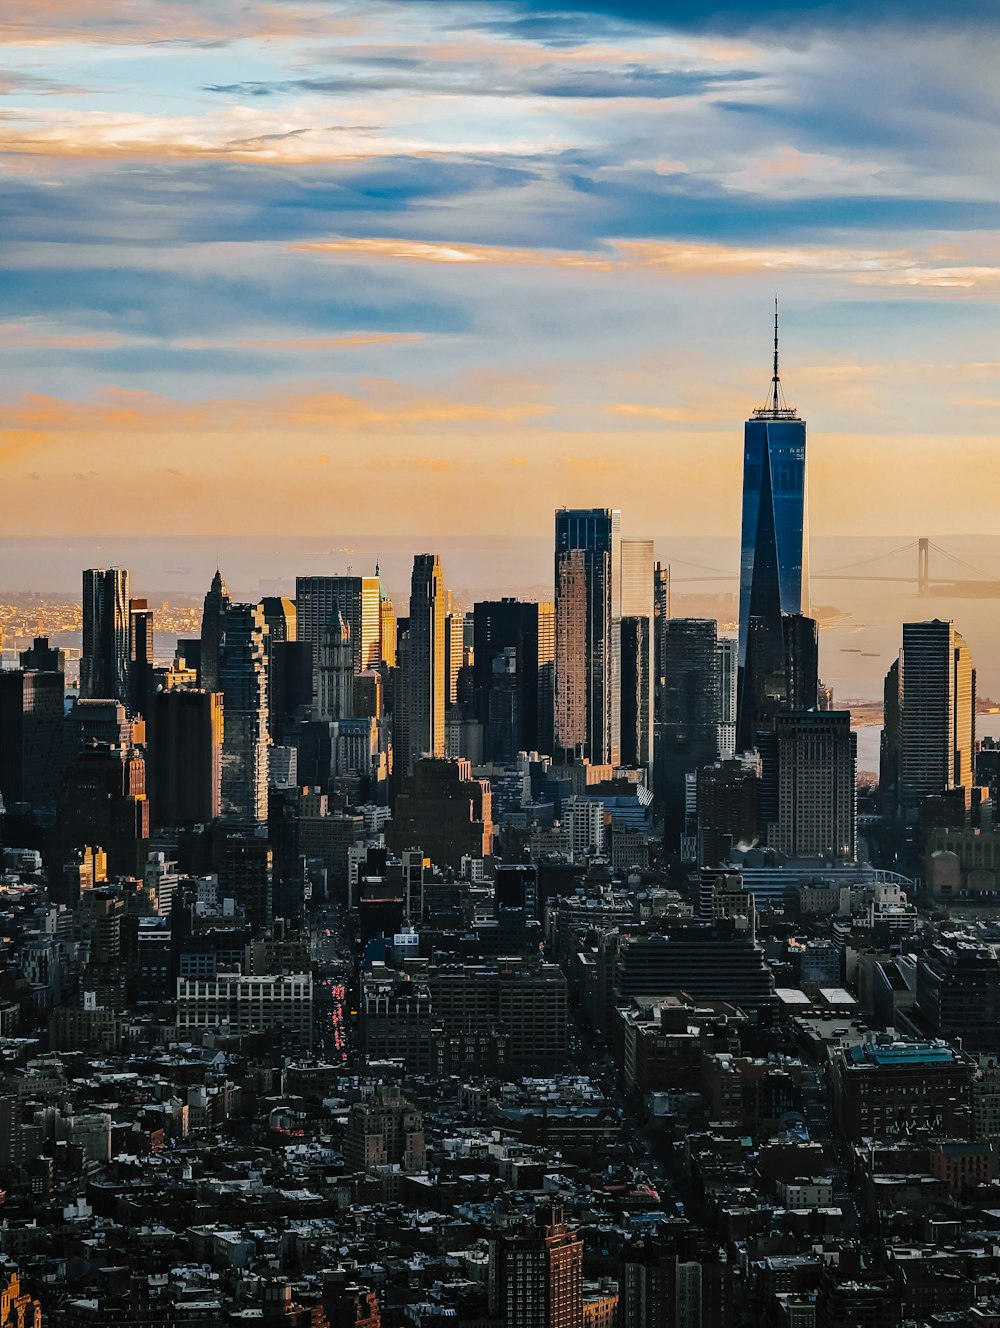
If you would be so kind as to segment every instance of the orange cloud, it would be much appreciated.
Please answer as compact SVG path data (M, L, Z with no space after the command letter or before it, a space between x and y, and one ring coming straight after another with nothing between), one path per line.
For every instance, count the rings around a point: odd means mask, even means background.
M730 276L791 273L842 279L856 285L924 287L993 291L1000 286L1000 263L960 261L953 248L933 247L922 249L863 250L825 246L774 248L731 246L710 242L608 240L602 253L376 237L337 237L329 240L297 242L289 246L292 251L323 254L346 259L508 267L589 270L602 273L640 271L682 276Z

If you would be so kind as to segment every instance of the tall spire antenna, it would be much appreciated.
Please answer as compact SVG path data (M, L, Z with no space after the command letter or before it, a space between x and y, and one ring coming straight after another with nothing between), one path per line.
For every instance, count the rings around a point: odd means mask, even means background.
M774 404L777 409L778 404L779 382L779 355L778 332L778 296L775 292L774 349L774 356L773 379Z
M781 387L779 372L779 335L778 312L778 297L775 293L774 309L773 373L767 398L764 407L754 411L754 416L758 418L791 419L798 418L795 410L787 405Z

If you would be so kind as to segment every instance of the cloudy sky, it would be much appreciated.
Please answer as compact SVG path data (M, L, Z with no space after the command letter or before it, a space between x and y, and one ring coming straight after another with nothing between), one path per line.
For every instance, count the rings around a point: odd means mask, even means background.
M781 295L785 393L809 421L813 530L821 534L996 531L1000 498L995 428L1000 402L998 194L1000 190L1000 30L992 2L786 4L736 0L723 9L695 0L324 0L29 0L0 10L0 265L0 468L4 533L175 533L238 533L263 521L273 532L547 533L555 504L620 506L632 534L733 534L738 522L742 420L767 394L772 296Z

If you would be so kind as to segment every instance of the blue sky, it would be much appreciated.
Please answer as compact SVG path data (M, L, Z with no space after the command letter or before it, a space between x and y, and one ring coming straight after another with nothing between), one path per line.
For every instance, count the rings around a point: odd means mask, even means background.
M995 531L1000 479L995 462L1000 359L994 350L998 293L998 32L992 5L866 4L527 3L445 0L362 3L67 0L21 7L0 21L0 220L2 277L0 427L7 533L100 531L112 504L124 533L241 533L251 512L294 530L529 533L548 529L555 504L614 503L632 534L730 534L738 522L741 420L766 394L771 300L781 294L786 392L809 420L813 529L822 533Z

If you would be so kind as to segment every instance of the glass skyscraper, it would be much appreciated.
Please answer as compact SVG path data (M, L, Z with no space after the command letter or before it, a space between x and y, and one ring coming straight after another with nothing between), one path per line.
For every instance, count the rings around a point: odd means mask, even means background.
M561 509L555 513L556 664L555 744L561 755L582 755L596 765L620 763L620 653L621 589L619 567L621 554L620 511L613 509Z
M767 401L745 424L739 632L740 703L739 740L742 746L752 739L752 699L784 665L782 614L809 615L807 491L806 486L806 423L784 402L778 371L777 319L776 315L773 377Z

